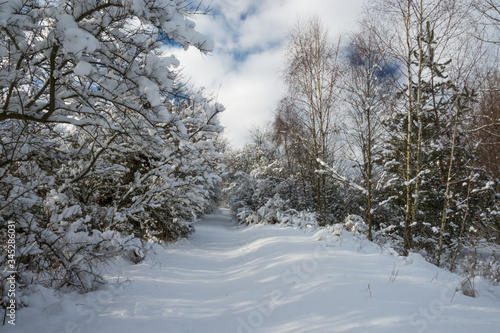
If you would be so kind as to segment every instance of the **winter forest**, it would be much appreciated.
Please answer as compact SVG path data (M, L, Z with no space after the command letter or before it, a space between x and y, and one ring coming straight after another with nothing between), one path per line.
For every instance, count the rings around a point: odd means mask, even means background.
M195 27L197 17L211 14L208 4L174 0L0 0L0 176L1 312L6 314L12 299L9 286L15 271L15 308L26 308L37 286L62 293L90 293L109 283L102 268L121 258L139 265L155 243L164 246L192 236L201 217L227 206L240 226L267 224L324 231L337 225L383 247L391 247L400 257L416 253L432 264L470 279L478 277L495 286L500 282L500 5L497 0L379 0L367 2L354 30L338 36L325 27L326 16L298 16L284 39L281 73L276 74L287 90L273 110L273 121L252 128L250 141L242 148L232 147L218 118L225 109L224 102L182 73L182 63L165 48L197 48L203 56L213 57L214 42Z
M357 31L347 36L330 36L319 17L299 19L287 37L282 78L288 91L276 108L273 122L252 131L252 143L239 151L226 151L224 181L228 185L223 189L232 210L241 223L269 223L329 225L339 223L362 224L369 240L388 242L403 255L413 250L422 253L431 263L454 270L477 249L485 249L499 244L500 134L498 51L500 20L500 6L494 1L378 1L370 5L370 16L362 18ZM482 271L498 280L498 251L496 256L484 258Z

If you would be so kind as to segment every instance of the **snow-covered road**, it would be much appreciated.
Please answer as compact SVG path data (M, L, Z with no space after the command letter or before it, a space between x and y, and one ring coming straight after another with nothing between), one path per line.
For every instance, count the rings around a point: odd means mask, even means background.
M32 307L18 311L16 327L1 327L8 332L64 333L90 332L94 333L235 332L439 332L500 332L500 288L490 286L482 280L475 280L480 296L472 299L455 290L463 278L440 269L424 261L420 256L400 257L383 248L345 231L339 236L332 236L332 230L302 230L272 226L236 227L228 211L222 209L218 214L206 216L197 226L195 234L189 239L168 246L166 251L161 247L144 263L133 265L122 262L108 273L109 280L120 284L86 295L67 295L57 298L44 289L31 299Z

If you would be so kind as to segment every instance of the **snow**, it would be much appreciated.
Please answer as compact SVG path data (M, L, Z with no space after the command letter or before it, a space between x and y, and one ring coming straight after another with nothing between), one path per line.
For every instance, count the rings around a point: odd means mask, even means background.
M72 53L76 56L81 56L83 51L90 53L92 53L99 48L99 43L97 39L85 30L80 29L75 21L73 16L64 14L57 17L57 29L58 29L64 32L63 48L65 53Z
M156 106L162 105L162 100L158 86L146 77L141 77L139 80L139 90L146 95L147 98L153 107Z
M92 65L85 61L81 60L80 60L73 70L73 71L76 75L83 76L90 74L90 73L92 70Z
M105 289L84 295L67 294L57 297L44 287L29 297L30 307L18 310L16 327L5 325L4 332L35 332L39 333L82 332L104 333L115 332L129 333L144 332L337 332L497 332L500 325L500 287L494 287L478 278L474 281L480 297L472 298L457 290L464 278L433 266L418 255L412 254L408 257L399 257L391 250L367 241L363 236L337 228L299 229L265 225L246 227L235 226L228 210L221 210L219 214L207 216L198 223L196 233L188 240L184 239L167 247L155 246L145 262L135 265L122 261L108 269L107 278L112 283Z

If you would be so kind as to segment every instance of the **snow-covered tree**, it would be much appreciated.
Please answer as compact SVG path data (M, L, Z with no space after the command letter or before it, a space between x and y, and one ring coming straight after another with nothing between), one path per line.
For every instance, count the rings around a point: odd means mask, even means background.
M97 268L102 262L122 252L137 257L143 240L171 240L186 234L193 228L188 222L210 209L218 194L220 156L214 143L222 130L217 117L224 107L199 93L186 93L181 97L175 94L178 59L164 53L164 42L178 43L185 48L193 46L205 53L212 49L213 42L196 31L194 22L189 19L190 7L182 0L31 1L26 0L0 2L0 238L5 246L9 223L15 225L17 238L16 269L20 285L35 282L58 288L70 287L88 291L103 281ZM2 253L2 266L6 263Z

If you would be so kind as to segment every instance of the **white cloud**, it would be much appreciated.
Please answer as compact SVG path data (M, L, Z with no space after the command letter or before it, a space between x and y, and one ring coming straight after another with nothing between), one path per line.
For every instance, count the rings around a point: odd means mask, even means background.
M205 57L193 49L186 52L176 51L177 56L180 60L186 76L191 77L194 84L218 95L218 101L226 105L226 110L221 116L222 123L226 126L228 137L235 147L241 147L249 137L248 129L255 124L270 121L274 110L283 93L279 77L279 73L282 67L283 44L287 32L294 23L297 17L308 16L318 14L325 25L329 27L332 36L347 31L354 26L356 15L361 8L362 0L308 0L261 0L257 1L227 0L212 0L210 4L213 14L193 17L199 31L215 40L215 50L211 56Z
M227 109L222 117L222 122L228 130L228 135L232 140L235 146L242 146L247 138L249 129L255 124L270 120L278 99L281 97L282 93L280 82L277 78L281 60L281 53L279 49L274 49L251 55L247 59L238 70L229 74L225 83L225 88L220 91L219 96L219 100L226 105Z

